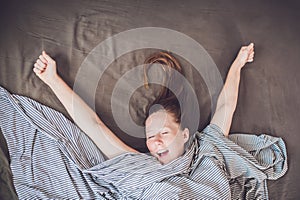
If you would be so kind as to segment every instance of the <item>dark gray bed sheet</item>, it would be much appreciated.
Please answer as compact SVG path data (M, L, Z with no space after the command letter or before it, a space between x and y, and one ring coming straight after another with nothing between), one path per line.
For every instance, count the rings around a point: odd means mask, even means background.
M0 84L11 92L28 96L67 115L62 106L48 87L37 78L32 71L32 66L40 53L44 49L57 60L59 74L72 87L81 64L92 49L105 39L123 31L141 27L161 27L178 31L187 35L195 40L204 47L216 64L224 80L229 67L241 45L247 44L251 41L255 43L255 61L242 70L239 99L231 130L233 132L258 133L266 133L283 138L287 144L289 169L287 174L279 180L269 182L270 199L300 199L299 185L300 177L298 170L300 159L299 111L300 105L299 84L300 20L299 3L295 1L259 1L221 0L191 1L77 1L24 1L9 1L1 3L0 62ZM141 151L146 151L144 139L133 137L123 132L113 120L110 100L113 89L119 78L134 66L141 64L146 57L156 49L143 49L130 52L118 58L110 66L102 77L97 88L95 104L96 110L102 119L124 142ZM201 113L199 129L201 129L209 122L211 102L205 84L199 75L192 70L186 60L182 59L188 79L196 90L200 105ZM140 125L144 117L142 111L147 101L134 101L141 97L142 89L135 93L129 106L132 117ZM1 171L7 166L7 159L5 141L1 139L1 147L4 153L1 152ZM8 184L8 188L1 187L1 199L10 197L14 195Z

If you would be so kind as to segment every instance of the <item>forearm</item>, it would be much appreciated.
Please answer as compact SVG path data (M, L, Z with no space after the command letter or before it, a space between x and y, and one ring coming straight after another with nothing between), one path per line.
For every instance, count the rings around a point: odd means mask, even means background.
M48 85L52 90L56 96L64 106L68 113L77 125L84 131L85 127L85 125L84 121L87 120L91 123L92 123L96 124L97 122L95 114L91 109L64 81L60 76L56 76L53 80L53 81L49 82ZM86 120L83 121L79 120L82 118Z
M221 106L225 106L227 107L229 112L232 113L233 113L235 109L237 104L239 88L240 78L240 74L242 66L242 64L237 61L234 61L230 68L230 69L226 78L226 80L223 88L218 99L217 105L218 104Z

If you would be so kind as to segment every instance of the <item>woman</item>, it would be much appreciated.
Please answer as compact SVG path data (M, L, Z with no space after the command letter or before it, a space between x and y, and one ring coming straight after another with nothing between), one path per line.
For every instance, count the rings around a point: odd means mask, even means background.
M219 96L216 109L210 124L201 133L197 132L193 135L190 145L186 145L190 138L189 128L183 121L178 100L166 92L154 103L162 105L149 108L148 116L145 123L147 146L152 156L141 154L118 139L91 109L77 96L57 74L55 61L43 51L34 65L34 73L53 90L75 122L99 148L101 152L88 140L84 138L82 132L62 115L29 99L14 95L9 95L4 89L0 90L1 98L0 105L6 109L8 114L0 111L0 119L4 121L1 127L8 142L12 159L12 168L16 189L20 198L76 198L141 199L241 199L251 199L256 198L267 199L266 180L279 178L286 172L287 168L285 145L281 139L263 135L259 136L238 134L229 136L229 131L233 115L237 102L240 71L247 62L252 62L254 55L254 46L253 43L243 47L229 70L225 84ZM37 138L33 145L31 140L26 138L28 150L27 154L15 146L15 139L10 137L11 126L16 126L19 117L24 115L29 125L20 131L27 130L25 136L32 134L31 138ZM161 55L167 60L174 59L168 54ZM16 107L21 116L15 117L16 112L11 106ZM8 117L16 121L9 124ZM20 161L15 159L16 155L20 155ZM49 138L54 139L49 146ZM15 138L20 137L19 131ZM51 161L45 167L47 160ZM103 154L109 159L104 159ZM76 105L76 112L73 105ZM79 117L75 113L80 113ZM21 151L16 153L12 151Z
M109 129L101 120L93 110L77 95L71 89L59 76L56 72L56 63L44 50L34 65L33 70L39 78L49 86L64 106L74 121L95 143L99 148L109 159L126 152L136 152L134 149L126 145L118 138ZM211 122L221 128L226 136L229 134L230 127L232 120L233 114L237 104L239 82L240 80L240 71L247 62L252 62L254 57L254 44L252 43L247 46L242 47L237 57L230 68L225 84L218 101L216 110ZM182 147L179 153L172 154L172 150L161 155L168 157L165 161L156 156L160 154L161 149L153 146L152 141L153 141L152 136L160 132L149 133L149 123L146 123L147 145L152 155L158 158L158 160L165 164L181 155L183 152ZM75 113L73 105L77 105L75 109L81 109L77 111L80 115L79 117L75 117L74 113ZM179 131L179 135L189 135L188 130ZM181 143L181 147L187 140L186 136L180 139ZM172 137L177 136L178 127L173 132ZM157 113L152 116L162 118ZM151 140L149 140L149 136L151 136Z

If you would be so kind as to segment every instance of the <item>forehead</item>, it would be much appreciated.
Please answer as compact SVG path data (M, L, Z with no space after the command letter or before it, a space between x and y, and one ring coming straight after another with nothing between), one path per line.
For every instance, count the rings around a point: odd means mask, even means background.
M150 134L152 132L156 132L156 134L160 130L164 128L170 128L170 129L174 128L178 126L178 123L175 122L175 119L172 114L169 113L165 111L159 111L150 115L147 119L145 124L146 126L146 134Z

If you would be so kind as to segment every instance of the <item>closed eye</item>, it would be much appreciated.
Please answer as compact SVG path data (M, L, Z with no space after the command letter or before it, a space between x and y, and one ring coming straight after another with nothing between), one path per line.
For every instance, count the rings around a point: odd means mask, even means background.
M163 132L162 134L164 135L170 133L168 132Z
M149 139L147 140L154 138L154 136L150 136L146 138Z

